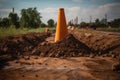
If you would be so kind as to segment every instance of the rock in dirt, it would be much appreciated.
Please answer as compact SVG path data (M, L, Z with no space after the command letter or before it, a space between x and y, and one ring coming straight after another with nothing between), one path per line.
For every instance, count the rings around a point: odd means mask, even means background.
M120 72L120 62L116 62L118 63L114 63L112 66L112 70L116 72Z

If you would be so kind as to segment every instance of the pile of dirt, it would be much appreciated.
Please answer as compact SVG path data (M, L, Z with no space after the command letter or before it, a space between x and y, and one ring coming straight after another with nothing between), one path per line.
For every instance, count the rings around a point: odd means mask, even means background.
M44 56L55 57L75 57L83 55L83 56L87 54L90 54L92 51L90 48L83 43L78 40L71 34L68 35L62 40L56 43L52 44L51 43L52 47L51 45L49 49L47 52Z
M38 44L43 42L43 40L44 42L46 38L50 36L50 33L28 33L30 34L25 34L13 36L10 36L5 38L1 38L0 41L0 55L4 55L8 54L13 56L14 57L21 55L25 55L26 53L30 53L34 48L38 46Z
M104 56L110 56L114 58L116 57L120 59L120 33L110 32L95 31L87 32L82 33L81 31L81 33L77 31L76 30L73 34L77 39L84 43L90 48L94 49L94 51L96 54L95 55L101 56L99 55Z
M12 36L0 39L0 56L5 55L7 54L12 56L13 57L25 56L34 55L46 57L73 57L84 56L88 56L92 57L97 55L98 56L110 56L114 58L120 58L120 53L119 55L120 49L120 42L119 44L120 37L118 36L113 36L109 35L109 36L98 34L92 34L92 33L88 35L89 34L84 35L86 34L75 33L74 36L71 34L67 35L65 38L58 42L54 43L49 42L49 40L48 38L54 39L54 36L51 35L54 33L28 33L30 34L26 34L20 35ZM112 36L112 40L111 38Z
M0 40L0 55L8 54L13 56L11 57L17 57L21 55L24 56L35 55L47 57L75 57L84 55L89 54L93 51L83 43L78 40L71 34L70 34L67 36L62 40L56 43L50 43L44 39L46 39L46 38L50 37L51 33L48 34L44 33L30 33L28 34L16 36L12 36L4 39L4 38Z

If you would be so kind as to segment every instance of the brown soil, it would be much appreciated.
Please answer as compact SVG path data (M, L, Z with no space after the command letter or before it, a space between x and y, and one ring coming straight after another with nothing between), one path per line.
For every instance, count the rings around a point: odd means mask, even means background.
M84 43L90 48L93 49L96 54L95 55L101 56L99 55L106 56L116 57L120 59L120 33L114 32L108 32L96 31L92 31L89 33L90 32L87 33L83 32L85 33L76 31L72 33L74 34L74 36L79 40Z
M21 56L28 55L37 55L47 57L76 57L81 55L82 54L87 55L85 54L89 54L93 51L90 48L83 43L78 40L71 34L70 33L67 37L60 41L56 43L50 43L44 39L48 38L46 37L50 37L50 34L36 34L38 33L32 34L33 33L25 35L14 37L16 36L12 37L8 37L7 39L2 39L1 42L0 46L1 45L0 49L1 55L6 54L10 54L14 57L17 57L17 55L23 55Z
M118 72L115 72L111 70L112 64L116 62L117 61L113 59L108 57L104 58L100 57L93 58L85 57L75 57L64 59L58 58L42 57L34 56L30 56L32 57L28 60L24 59L26 58L21 58L17 60L7 62L9 63L9 65L4 67L4 69L0 70L0 79L3 80L108 80L119 80L120 78L120 76Z
M22 57L27 55L28 56L33 55L37 55L43 57L57 57L61 58L70 57L89 56L91 57L98 56L107 56L115 58L120 59L120 36L119 38L120 34L119 33L101 32L94 31L90 33L84 33L76 31L75 31L71 34L67 35L64 39L56 43L54 43L54 36L56 36L52 33L31 33L22 35L10 36L5 38L1 38L0 41L0 54L1 56L6 55L8 55L14 58Z
M56 43L55 43L51 41L49 43L49 40L52 40L52 36L54 40L54 35L51 35L54 33L32 33L21 35L16 36L12 36L5 38L0 39L0 55L3 55L8 54L12 56L13 57L19 57L16 55L23 55L21 56L28 55L37 55L47 57L70 57L87 56L94 55L101 56L105 56L118 57L119 59L120 53L119 55L120 49L120 39L119 34L117 35L110 33L109 34L107 33L98 32L90 33L82 33L75 31L72 36L72 34L67 35L64 39Z
M112 80L119 80L120 78L118 70L112 71L113 64L117 62L120 62L120 33L107 32L97 31L93 31L90 33L74 31L69 33L72 33L68 35L64 39L58 42L54 43L54 33L32 33L20 35L6 37L0 39L0 80L107 80L105 79ZM48 58L51 57L53 58ZM63 58L65 59L60 59Z
M44 42L46 38L50 36L50 33L46 34L48 33L31 33L27 34L14 36L12 36L5 38L0 39L0 55L10 54L11 55L15 57L16 56L17 58L17 55L21 55L30 54L34 49L35 48L39 45L37 44Z
M90 48L83 43L78 40L71 34L68 35L62 40L54 44L52 44L52 46L48 52L48 56L55 57L76 57L81 55L82 54L87 55L85 54L90 54L92 51Z

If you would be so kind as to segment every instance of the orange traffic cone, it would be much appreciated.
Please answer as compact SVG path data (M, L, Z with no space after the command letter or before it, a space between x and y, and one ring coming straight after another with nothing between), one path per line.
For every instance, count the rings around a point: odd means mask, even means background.
M46 27L45 32L48 33L49 29L47 28Z
M56 30L55 41L55 42L59 41L65 37L68 33L67 29L66 20L64 12L64 8L60 8L58 12L58 18Z

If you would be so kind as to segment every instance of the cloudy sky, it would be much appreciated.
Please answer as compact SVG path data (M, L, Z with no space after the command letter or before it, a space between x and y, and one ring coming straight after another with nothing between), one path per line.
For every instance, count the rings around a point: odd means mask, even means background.
M11 12L13 7L15 8L15 12L19 14L20 17L20 13L21 9L25 8L36 7L37 7L37 10L41 13L42 17L42 21L46 23L48 19L52 18L53 19L56 21L57 21L57 16L58 10L59 8L63 8L65 9L65 13L67 21L68 21L75 18L77 16L78 16L79 22L84 21L89 22L90 20L90 16L92 16L92 21L93 21L97 18L101 19L105 17L105 14L107 14L108 18L108 20L111 20L116 18L120 18L120 0L0 0L0 17L7 17L9 13L10 12Z

